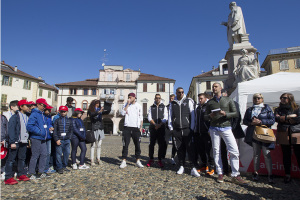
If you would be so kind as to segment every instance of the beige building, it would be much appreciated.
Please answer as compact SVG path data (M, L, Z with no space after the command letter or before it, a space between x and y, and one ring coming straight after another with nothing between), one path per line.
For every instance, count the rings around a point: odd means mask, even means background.
M156 88L157 83L164 83L168 81L158 80L156 76L157 81L153 80L154 75L143 74L138 71L130 69L123 69L123 66L109 65L105 65L99 72L99 77L94 79L87 79L83 81L55 84L59 88L58 97L58 105L66 105L66 98L70 96L74 98L73 106L87 110L91 102L95 99L100 99L102 104L105 101L112 103L112 108L111 112L103 117L105 129L105 133L117 134L119 130L123 131L124 121L123 116L121 116L121 110L127 99L127 95L132 92L137 95L137 100L143 107L143 103L140 102L141 99L150 98L146 95L142 94L143 86L141 86L145 83L150 86L146 93L151 93L152 95L157 92ZM171 79L167 80L171 82L175 81ZM166 95L164 95L164 98L168 99ZM169 85L165 85L165 87L169 87ZM140 86L141 90L137 90ZM165 89L165 91L169 91L169 89ZM162 79L167 79L165 78L159 77ZM172 86L171 90L173 90ZM85 113L84 117L86 117Z
M219 63L219 64L218 68L213 68L213 69L209 71L196 76L192 79L187 96L191 98L197 103L199 103L198 100L198 94L203 93L212 94L212 84L216 82L221 84L221 85L224 89L224 84L228 76L228 72L227 61L223 58Z
M267 75L273 74L279 72L300 72L300 46L296 46L298 47L291 47L287 48L275 49L270 50L262 65L261 64L261 68L264 68L267 73Z
M55 92L57 95L57 90L56 88L45 83L41 78L37 78L26 73L20 70L17 66L13 67L9 65L2 61L1 64L1 106L3 111L7 110L10 101L17 100L26 99L29 101L36 101L37 98L45 98L49 104L56 107L55 96ZM46 96L39 96L38 91L40 89L45 90ZM51 92L51 98L49 98Z

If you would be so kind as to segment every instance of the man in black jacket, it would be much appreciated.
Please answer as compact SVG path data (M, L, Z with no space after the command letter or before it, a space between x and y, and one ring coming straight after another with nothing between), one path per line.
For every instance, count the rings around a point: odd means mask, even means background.
M199 154L201 159L202 164L199 170L196 171L200 172L204 172L208 174L209 175L213 175L214 173L214 161L212 155L211 157L211 152L212 146L211 139L208 131L210 126L210 125L209 121L204 120L204 116L207 104L208 99L205 93L199 93L198 96L199 103L196 108L196 121L194 138L196 151L196 159L197 161Z
M169 124L169 128L173 133L175 140L180 167L176 174L184 174L184 170L185 156L187 151L189 158L192 163L193 167L191 171L191 175L197 177L201 176L196 169L196 164L195 160L193 139L192 139L195 122L194 119L195 116L194 111L194 102L191 98L186 98L183 88L181 87L176 89L176 98L171 103L169 110L169 118L168 122Z
M150 167L154 162L154 156L153 158L154 152L154 147L157 140L159 146L158 153L158 164L162 169L163 165L162 160L165 156L165 145L166 147L165 138L165 124L167 120L168 115L166 106L162 103L161 102L161 95L156 93L154 101L155 99L155 101L153 105L149 107L148 114L148 120L150 123L150 128L149 126L150 131L150 135L149 154L149 161L146 166Z

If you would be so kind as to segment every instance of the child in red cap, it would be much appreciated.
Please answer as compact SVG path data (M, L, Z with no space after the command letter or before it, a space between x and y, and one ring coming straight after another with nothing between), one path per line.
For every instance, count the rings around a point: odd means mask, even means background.
M8 136L9 150L8 157L5 170L6 174L5 175L5 179L4 183L6 184L13 185L18 183L14 178L14 172L13 167L17 157L18 159L17 163L18 168L17 175L19 181L26 181L30 180L26 175L25 166L25 162L26 156L27 146L29 135L26 129L27 121L28 123L28 118L27 114L29 111L29 104L27 100L20 100L18 103L19 110L10 118L8 125Z

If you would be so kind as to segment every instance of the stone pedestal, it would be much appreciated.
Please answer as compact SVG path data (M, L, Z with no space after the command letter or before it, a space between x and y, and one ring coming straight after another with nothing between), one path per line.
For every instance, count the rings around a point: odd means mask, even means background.
M237 66L239 58L242 56L241 49L246 49L248 52L248 56L254 58L255 52L256 54L257 49L253 47L249 41L249 39L248 34L246 34L241 37L242 41L241 43L236 43L231 47L230 47L226 53L225 58L227 60L228 68L228 77L226 81L225 82L225 89L229 89L234 87L233 82L234 84L235 78L235 77L233 73L234 68Z

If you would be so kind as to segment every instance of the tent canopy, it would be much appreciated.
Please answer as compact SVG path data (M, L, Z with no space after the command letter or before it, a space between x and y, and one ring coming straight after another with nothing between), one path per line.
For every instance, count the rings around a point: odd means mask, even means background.
M286 72L280 72L278 73L266 76L249 81L239 83L235 90L234 90L230 96L234 100L239 103L241 115L243 119L243 117L245 112L248 107L252 106L253 102L252 100L253 94L257 93L261 93L264 97L264 103L269 105L271 107L278 107L280 100L279 98L282 93L288 92L293 94L298 105L299 105L300 101L300 73Z

